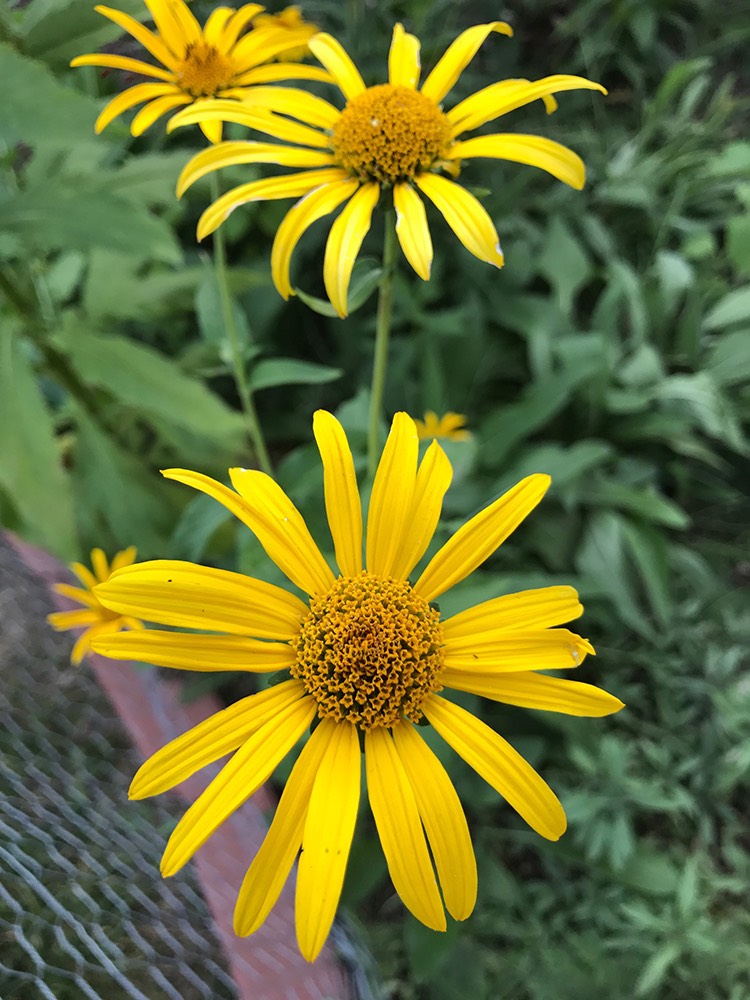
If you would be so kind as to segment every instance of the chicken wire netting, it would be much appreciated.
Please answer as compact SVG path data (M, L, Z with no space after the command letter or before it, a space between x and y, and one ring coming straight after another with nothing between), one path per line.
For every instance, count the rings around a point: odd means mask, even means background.
M0 535L0 936L0 999L5 1000L122 1000L179 1000L236 998L237 993L225 967L204 900L189 873L161 880L157 864L173 819L158 803L140 803L137 810L128 804L126 791L137 762L117 717L87 667L72 668L68 661L69 641L45 626L45 615L53 609L44 584L30 573Z

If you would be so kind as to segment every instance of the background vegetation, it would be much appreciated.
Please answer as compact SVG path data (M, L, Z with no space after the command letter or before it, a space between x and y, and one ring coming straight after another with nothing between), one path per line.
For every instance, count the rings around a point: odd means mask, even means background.
M497 221L508 264L500 273L472 259L435 217L436 261L429 285L400 270L386 408L466 412L474 439L448 445L457 472L445 505L443 536L526 472L550 471L554 487L540 509L471 582L440 602L446 612L505 591L562 581L576 584L588 609L583 628L599 652L579 673L622 697L629 707L613 719L576 721L468 700L547 776L569 812L570 832L551 846L530 832L443 746L436 744L467 804L480 866L480 902L471 920L438 937L411 919L392 895L374 832L363 815L346 888L347 909L393 998L548 1000L643 997L747 1000L750 977L749 879L750 689L746 664L750 621L746 519L750 401L750 148L746 132L748 9L698 0L516 1L507 13L517 37L490 39L456 88L456 98L502 77L581 73L606 84L611 96L565 93L552 119L539 107L516 112L506 127L555 137L583 155L590 180L580 195L528 167L489 163L464 172ZM228 465L251 463L232 379L208 250L195 244L194 223L209 199L207 182L175 201L175 177L202 137L189 129L167 139L158 126L136 141L120 123L95 138L92 126L103 95L122 89L120 74L68 70L68 59L117 40L116 29L78 0L0 1L0 515L2 522L67 559L98 543L111 550L134 542L142 555L203 560L274 579L261 549L210 502L163 483L156 469L179 464L223 477ZM311 411L323 405L340 416L363 455L375 300L342 322L312 311L297 298L285 305L270 284L269 244L285 206L271 203L236 212L227 225L233 286L252 384L282 483L323 540L322 475L310 434ZM392 22L399 18L422 39L426 68L461 28L499 15L494 3L394 0L365 7L318 1L304 13L343 39L370 82L382 79ZM297 251L295 281L309 295L320 295L324 225L313 229ZM381 246L375 230L358 273L365 284ZM118 6L142 17L140 0L119 0Z

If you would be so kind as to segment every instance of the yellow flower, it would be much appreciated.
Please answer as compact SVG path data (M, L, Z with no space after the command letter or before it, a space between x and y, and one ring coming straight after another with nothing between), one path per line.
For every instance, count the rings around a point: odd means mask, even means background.
M555 75L537 81L505 80L486 87L444 112L441 103L490 32L512 33L507 23L494 22L469 28L454 41L418 90L420 73L419 40L395 25L389 57L389 83L368 87L342 46L328 34L318 34L308 46L330 73L346 100L343 111L308 92L294 88L255 88L242 104L210 101L199 111L187 108L173 117L170 127L202 121L237 122L291 145L251 141L227 143L193 157L178 181L178 196L203 175L230 164L267 163L312 169L242 184L220 197L203 213L198 226L199 240L216 230L239 205L260 200L300 197L281 223L274 241L271 258L273 282L286 300L293 292L289 274L292 252L308 226L346 204L330 231L324 258L324 283L331 302L341 317L347 313L347 293L352 269L382 190L391 191L397 219L395 228L405 257L421 279L429 279L433 250L422 195L436 206L463 245L475 256L500 268L503 257L494 223L477 198L441 171L457 177L462 161L478 157L496 158L537 166L579 190L584 184L584 164L576 154L552 140L529 135L499 134L462 139L462 134L540 98L551 112L556 106L552 93L580 88L606 92L600 85L576 76Z
M310 52L307 42L320 30L316 24L305 21L298 6L294 5L286 8L276 15L264 13L257 15L254 21L254 28L271 27L280 28L294 35L295 47L289 50L285 50L278 57L290 62L303 60ZM304 44L298 44L299 34L305 34Z
M246 4L238 9L223 6L215 8L202 28L184 0L144 0L155 23L156 32L151 31L125 12L101 5L94 8L132 35L161 65L111 53L97 53L78 56L71 61L71 67L90 65L125 70L160 82L136 83L109 101L94 126L97 134L126 110L147 101L132 121L131 131L134 136L140 135L164 114L184 105L195 105L197 111L208 98L242 99L250 86L290 79L330 80L329 74L317 67L280 63L265 65L296 45L307 45L310 25L284 26L273 24L244 33L264 7L258 4ZM196 120L212 143L221 140L221 124L215 120L204 122L199 114Z
M115 555L110 566L104 553L99 547L91 550L91 561L94 573L81 563L73 563L69 566L84 586L78 587L67 584L55 584L55 591L83 605L82 610L76 610L52 613L46 619L58 632L75 628L86 627L75 643L71 655L71 662L78 666L91 647L92 640L98 636L127 629L143 629L142 623L134 617L117 613L102 605L92 590L99 584L106 582L114 571L132 565L136 557L136 549L132 546Z
M537 671L577 667L593 649L587 640L558 625L583 613L574 589L558 585L499 597L443 620L434 601L483 563L542 499L550 477L531 475L462 526L432 558L414 584L408 580L432 539L453 471L443 450L433 441L418 467L418 437L413 420L404 412L396 415L375 476L369 507L363 562L363 520L352 455L342 427L330 413L317 411L313 428L323 463L325 500L339 575L320 552L298 510L272 478L256 470L230 469L233 490L199 473L172 469L163 474L216 498L256 535L268 555L308 599L237 573L175 561L154 561L123 569L96 590L101 600L115 611L202 633L152 630L98 639L95 649L108 656L196 670L290 671L291 678L235 703L158 751L136 774L129 793L135 799L166 791L212 761L235 754L177 824L160 864L163 876L176 873L227 817L255 792L316 721L288 779L267 835L240 889L234 925L239 935L254 933L268 916L298 855L296 923L300 952L312 962L323 946L336 912L360 800L360 746L364 749L369 800L393 883L407 908L431 929L446 930L445 907L456 920L468 918L476 901L477 871L467 823L453 784L415 725L423 718L543 837L558 840L567 825L563 808L547 784L497 732L440 693L443 687L472 692L509 704L585 716L604 716L623 707L618 699L588 684L564 680Z
M470 440L471 434L465 427L466 421L466 416L450 411L445 413L441 418L433 411L426 411L423 420L415 418L418 436L420 440L443 439L458 441Z

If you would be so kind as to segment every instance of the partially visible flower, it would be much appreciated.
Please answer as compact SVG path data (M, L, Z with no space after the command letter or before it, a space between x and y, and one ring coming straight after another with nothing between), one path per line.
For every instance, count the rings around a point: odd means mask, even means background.
M433 411L426 411L423 420L415 418L418 436L420 440L442 439L457 441L465 441L471 438L470 432L465 428L466 416L450 411L446 412L441 418Z
M254 28L272 27L279 28L289 32L295 39L295 47L285 51L275 58L291 62L300 61L311 53L307 43L320 30L318 26L312 22L305 21L299 6L294 5L286 8L278 14L263 13L256 16L254 23ZM305 44L298 44L298 38L300 34L306 34Z
M413 584L409 579L429 547L452 476L450 461L435 441L418 463L419 443L413 419L396 413L373 483L365 532L353 458L343 428L331 414L318 410L312 427L323 463L324 495L337 566L333 571L313 539L300 512L270 476L256 470L230 469L233 490L199 473L175 469L163 473L218 500L254 533L270 558L307 597L238 573L171 560L148 562L121 570L96 590L102 602L120 614L134 614L170 628L99 638L95 650L113 658L142 660L165 667L266 673L289 669L291 678L239 701L163 747L139 769L129 791L133 799L161 793L230 753L234 754L174 828L162 859L162 875L177 873L211 835L268 777L317 720L293 767L267 835L242 884L235 912L235 931L242 936L255 932L270 914L297 857L296 924L300 952L311 962L320 953L336 913L358 812L363 747L369 801L393 883L405 906L430 929L446 930L445 908L458 921L470 916L477 894L477 869L466 818L450 777L420 732L424 720L543 837L556 841L567 827L563 806L546 783L503 736L445 695L444 689L471 692L506 704L582 716L605 716L622 708L621 700L593 686L541 672L575 668L594 650L588 640L561 626L584 611L572 586L554 586L500 596L445 619L434 601L484 563L540 502L551 481L543 474L529 476L464 524L429 560Z
M145 104L132 120L131 133L137 137L165 114L184 105L199 105L209 98L242 99L250 86L288 80L331 80L330 75L319 67L273 62L289 49L308 44L311 26L304 23L255 27L252 22L264 8L255 2L236 9L223 6L213 9L203 29L184 0L144 0L154 20L156 31L151 31L125 12L101 5L94 8L132 35L161 65L111 53L97 53L78 56L70 62L73 67L88 65L127 70L159 82L136 83L113 98L97 118L94 130L98 133L125 111L139 104ZM220 121L203 121L199 116L197 120L209 141L219 142L222 132Z
M75 642L71 655L71 663L77 666L91 649L91 641L97 637L127 629L143 629L143 623L134 617L115 612L101 604L93 590L98 584L106 582L115 571L134 563L137 553L135 547L131 546L115 555L110 565L104 553L99 547L91 551L92 571L81 563L75 562L69 565L84 587L78 587L65 583L56 584L54 590L82 605L80 610L57 612L48 615L47 620L58 632L81 627L85 629Z
M493 83L444 112L442 103L489 33L512 34L504 21L473 26L458 36L418 89L420 73L420 40L395 24L389 56L389 83L367 87L347 53L335 38L321 32L309 42L311 51L330 73L346 100L343 110L299 88L256 87L244 102L212 101L198 109L185 109L173 117L170 127L208 121L240 123L290 145L254 141L232 142L198 154L185 167L178 182L178 196L202 176L225 166L257 163L307 168L300 172L247 182L225 193L202 214L198 227L199 240L216 230L238 206L258 200L299 198L278 227L271 254L272 277L278 291L286 299L293 294L289 267L294 248L311 224L345 206L329 232L324 258L324 284L330 300L340 316L347 315L347 294L352 270L382 191L387 191L396 213L396 232L406 259L422 279L429 280L433 251L423 196L433 203L466 249L480 259L500 268L504 260L495 225L480 201L456 181L463 161L481 156L536 166L579 190L584 185L585 165L575 153L550 139L514 133L461 138L462 134L541 98L550 113L557 106L552 94L577 88L607 92L601 85L577 76L555 75L533 82L515 79Z

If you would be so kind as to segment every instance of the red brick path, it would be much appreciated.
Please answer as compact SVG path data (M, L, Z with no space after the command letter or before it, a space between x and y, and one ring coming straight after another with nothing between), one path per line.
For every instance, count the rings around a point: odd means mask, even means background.
M344 976L330 949L326 947L313 965L306 963L297 950L294 926L294 880L290 877L274 910L260 930L250 938L239 938L233 933L232 920L236 896L246 870L261 843L268 825L263 815L275 805L274 792L265 785L213 835L194 857L197 873L241 1000L346 1000L348 994ZM186 705L180 703L180 682L163 680L156 671L90 654L86 660L118 713L138 752L145 759L167 742L222 708L213 696L207 695ZM10 542L26 564L50 585L68 579L68 569L53 557L9 535ZM220 768L215 764L182 783L174 790L187 806L193 802ZM53 600L61 610L74 605L54 593ZM154 876L158 878L158 858L154 858Z

